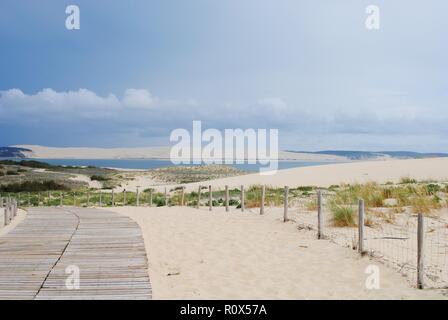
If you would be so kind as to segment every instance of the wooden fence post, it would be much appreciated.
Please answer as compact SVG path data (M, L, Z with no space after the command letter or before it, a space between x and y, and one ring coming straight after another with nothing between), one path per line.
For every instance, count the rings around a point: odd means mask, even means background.
M73 206L76 207L76 194L74 191L73 196Z
M114 195L114 191L112 188L111 197L112 197L111 202L111 206L114 207L115 203Z
M263 215L265 212L265 194L266 190L265 185L262 186L261 195L260 211L260 215Z
M199 186L198 189L198 196L197 209L201 208L200 207L201 193L201 186Z
M245 196L244 185L241 185L241 193L240 197L241 207L241 211L244 212L245 208Z
M184 206L185 194L185 188L186 187L182 186L181 193L181 206Z
M149 201L150 207L152 207L153 203L153 197L152 190L150 190L150 203Z
M213 203L212 191L212 187L213 186L209 185L209 211L212 211Z
M424 287L424 217L422 213L418 213L417 246L417 288L419 289L423 289Z
M317 195L318 213L318 239L322 239L324 238L323 231L323 215L322 206L323 208L322 199L322 191L320 190L318 190Z
M102 192L100 192L99 195L99 207L102 207Z
M4 226L7 226L9 224L8 209L8 203L5 203L5 206L3 210L4 210Z
M28 193L28 206L31 207L31 193Z
M284 191L284 213L283 222L287 222L288 220L288 209L289 205L288 201L289 193L289 187L287 186L285 186Z
M60 205L62 208L63 204L63 194L64 193L60 192Z
M225 202L226 212L230 211L229 210L229 188L226 184L225 189Z
M168 198L167 189L165 186L165 206L168 206Z
M126 206L126 190L123 190L123 206Z
M358 214L358 251L362 256L364 253L364 201L363 199L359 199Z
M87 192L87 207L91 206L90 205L90 192Z

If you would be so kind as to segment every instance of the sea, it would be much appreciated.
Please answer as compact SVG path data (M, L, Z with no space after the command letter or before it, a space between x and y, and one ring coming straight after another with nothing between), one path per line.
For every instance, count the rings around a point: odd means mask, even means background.
M7 159L19 161L22 160L34 160L49 163L47 164L66 166L91 166L107 168L132 169L152 169L164 167L175 166L170 160L144 159L41 159L43 158L36 159L28 158L24 159L16 158L0 158L1 159ZM278 169L286 169L290 168L316 166L334 163L336 162L317 162L280 160L278 163ZM266 167L266 165L245 163L243 164L233 164L232 167L249 172L258 172L261 167Z

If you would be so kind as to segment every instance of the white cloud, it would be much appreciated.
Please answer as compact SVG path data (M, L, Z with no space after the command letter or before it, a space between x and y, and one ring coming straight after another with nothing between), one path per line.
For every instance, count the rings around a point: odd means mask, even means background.
M18 89L0 91L0 124L16 127L21 135L33 137L36 132L52 131L56 128L63 128L65 135L75 135L82 131L89 132L89 136L94 140L96 135L118 135L124 137L139 137L143 140L153 137L166 137L168 142L169 132L176 128L190 128L192 120L202 120L205 127L224 128L280 128L280 137L284 137L284 141L296 141L297 145L303 144L299 137L312 135L321 141L332 141L334 145L350 145L351 141L362 142L368 134L370 141L378 141L379 146L400 143L406 140L406 136L426 135L439 136L441 141L445 141L448 131L445 125L448 119L448 111L442 110L435 116L424 108L414 104L409 108L399 104L399 99L390 103L390 107L372 108L362 108L355 110L348 108L338 108L331 105L317 109L313 107L291 105L281 98L271 97L259 99L252 104L220 103L213 105L205 105L193 99L161 99L154 96L146 89L126 89L121 99L114 94L103 96L86 89L59 92L52 89L44 89L34 94L27 94ZM334 137L343 137L339 144L334 142ZM384 137L390 137L390 141L384 141Z
M122 100L124 106L142 108L149 108L155 105L155 99L151 94L150 92L144 89L127 89L125 92L124 96L123 101Z

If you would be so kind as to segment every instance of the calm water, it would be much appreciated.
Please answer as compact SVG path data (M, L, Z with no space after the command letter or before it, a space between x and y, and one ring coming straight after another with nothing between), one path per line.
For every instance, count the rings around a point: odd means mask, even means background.
M133 160L125 159L24 159L27 160L35 160L48 163L53 165L72 166L85 166L108 167L126 169L151 169L170 166L174 165L168 160L138 159L131 159ZM316 162L294 161L279 161L279 169L284 169L298 167L316 166L317 165L329 164L332 162ZM258 171L261 165L257 164L234 164L233 167L243 170L253 172ZM16 160L24 160L22 159L13 159Z

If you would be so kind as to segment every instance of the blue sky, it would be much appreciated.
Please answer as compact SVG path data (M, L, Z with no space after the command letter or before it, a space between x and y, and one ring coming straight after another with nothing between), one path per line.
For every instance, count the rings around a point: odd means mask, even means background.
M169 145L169 132L176 128L191 128L191 120L202 120L205 127L226 128L279 128L281 148L303 150L340 149L446 151L448 144L448 63L446 56L448 49L448 3L444 1L282 0L230 0L222 1L200 0L121 1L1 0L0 8L0 145L35 144L54 146L96 146L109 147ZM81 13L81 30L69 31L65 28L65 7L71 4L79 5ZM365 29L366 7L370 4L378 5L381 11L381 29L374 31Z

